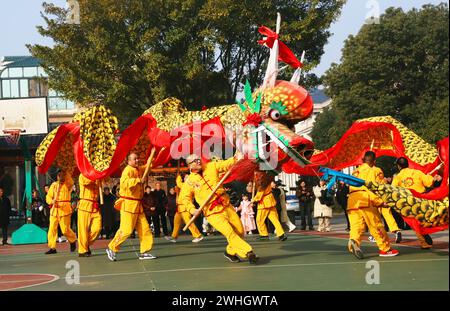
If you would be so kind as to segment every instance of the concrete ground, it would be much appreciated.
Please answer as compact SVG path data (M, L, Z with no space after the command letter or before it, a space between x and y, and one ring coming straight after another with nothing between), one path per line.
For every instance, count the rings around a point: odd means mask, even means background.
M46 244L0 246L0 290L41 290L45 291L112 290L205 291L256 290L293 291L332 290L382 290L395 291L402 290L449 291L448 231L433 234L434 246L433 250L420 250L413 231L404 231L404 242L392 246L400 251L399 257L381 258L375 245L365 239L362 246L366 258L360 261L347 251L348 234L343 216L339 215L332 219L333 232L325 233L297 230L289 234L286 242L280 242L273 235L269 241L258 241L255 235L245 237L260 257L258 265L251 265L247 262L231 263L223 257L226 241L222 236L209 236L199 243L192 243L190 236L182 235L177 243L171 243L163 238L156 238L152 252L158 259L138 261L139 239L130 239L125 242L116 262L110 262L104 253L108 240L98 240L93 247L93 257L81 258L69 252L69 243L58 243L58 254L43 255L47 248ZM77 267L80 275L79 284L73 284L76 279Z

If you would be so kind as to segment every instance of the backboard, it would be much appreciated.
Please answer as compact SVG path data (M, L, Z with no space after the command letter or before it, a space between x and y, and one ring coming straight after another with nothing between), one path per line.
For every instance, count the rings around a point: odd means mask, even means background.
M0 137L8 135L3 130L20 129L21 135L29 135L44 134L48 133L48 120L47 101L46 97L41 97L37 98L7 99L0 100Z

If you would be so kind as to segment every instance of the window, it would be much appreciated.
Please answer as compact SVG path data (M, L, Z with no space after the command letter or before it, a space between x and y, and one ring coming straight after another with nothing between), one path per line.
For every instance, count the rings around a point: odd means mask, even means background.
M21 79L20 82L20 97L24 98L25 97L29 97L29 93L28 80L26 79Z
M37 67L24 67L24 77L36 77L37 75Z
M48 76L42 67L38 67L37 70L38 68L38 76L43 77L48 77Z
M72 101L66 100L60 97L50 97L49 100L49 110L53 111L68 110L73 110L75 109L75 105Z
M7 68L5 69L1 72L1 76L0 77L3 78L8 78L9 76L9 71Z
M9 77L13 78L14 77L23 77L23 72L22 67L12 67L14 68L9 68Z
M21 97L19 95L19 80L13 79L15 80L10 80L11 90L11 98Z
M11 96L10 80L3 80L2 83L2 97L5 98L10 98Z

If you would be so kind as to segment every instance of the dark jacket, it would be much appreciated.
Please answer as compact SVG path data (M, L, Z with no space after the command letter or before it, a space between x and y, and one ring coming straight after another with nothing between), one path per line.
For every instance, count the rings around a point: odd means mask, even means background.
M115 217L115 213L117 213L118 212L114 209L114 205L116 197L111 193L107 194L109 195L103 195L103 200L104 204L100 205L100 209L102 217L102 222L104 227L109 227L113 226Z
M349 188L347 185L343 185L343 186L339 184L336 193L336 200L339 205L344 209L346 209L348 200Z
M281 190L278 188L273 188L272 191L272 193L276 201L276 207L277 211L281 211L281 199L280 201Z
M0 198L0 226L8 225L11 211L11 204L9 198L5 196L4 196Z
M167 203L167 198L166 194L164 190L160 189L161 190L155 190L151 192L154 193L156 200L156 208L159 213L164 212L165 212Z
M311 202L313 198L313 195L311 190L307 188L305 189L301 189L303 188L299 187L296 192L296 196L298 197L300 205L303 206Z
M145 191L142 200L143 209L146 216L146 217L150 217L155 215L158 201L158 197L154 190L148 194ZM150 209L155 208L155 211Z
M169 217L173 217L175 214L177 209L176 202L176 194L173 194L173 195L169 193L167 197L168 202L167 205L167 214Z

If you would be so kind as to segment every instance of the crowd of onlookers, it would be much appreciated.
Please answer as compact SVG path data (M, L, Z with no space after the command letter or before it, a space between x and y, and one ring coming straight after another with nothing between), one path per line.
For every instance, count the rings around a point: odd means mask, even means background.
M316 230L320 232L331 232L331 219L333 215L333 207L340 206L345 214L347 223L347 232L350 228L346 211L347 199L349 191L348 186L341 182L329 191L323 181L313 186L304 180L299 180L296 192L299 204L300 230ZM161 187L160 183L156 182L153 188L146 186L144 196L144 211L155 237L169 236L174 225L174 218L177 208L176 200L177 196L175 187L169 189L167 194ZM253 195L252 183L249 183L244 190L240 192L231 185L225 188L230 197L231 203L235 208L241 218L246 234L257 234L258 230L255 222L257 211L257 204L251 202ZM103 204L99 204L102 217L102 230L99 238L112 238L119 227L120 221L120 213L113 207L118 196L119 184L111 188L103 187ZM32 191L31 222L43 228L48 228L50 211L45 201L45 197L50 185L45 185L42 193L37 190ZM282 224L290 223L286 211L286 195L282 183L278 181L272 183L272 191L277 203L276 208ZM7 197L3 196L3 191L0 187L0 223L3 235L3 243L7 243L7 229L9 221L9 212L11 205ZM71 227L76 233L77 227L77 205L79 198L78 189L74 184L71 195L71 204L74 211L71 221ZM202 233L206 235L216 232L201 216L195 223ZM275 232L272 224L268 221L269 232ZM316 219L317 229L314 228L313 219ZM63 240L59 231L59 243ZM402 222L401 217L396 217L397 221ZM146 203L149 207L145 208ZM295 219L291 220L295 223Z

